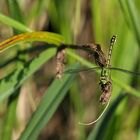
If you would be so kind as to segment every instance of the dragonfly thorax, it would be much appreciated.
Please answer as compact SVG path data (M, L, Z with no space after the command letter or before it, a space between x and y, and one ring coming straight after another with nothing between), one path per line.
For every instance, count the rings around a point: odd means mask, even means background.
M110 82L111 77L110 74L110 70L106 68L102 68L101 72L100 83L101 84L106 84L109 80Z
M103 104L107 102L108 102L109 98L110 99L112 87L112 83L111 78L110 71L107 67L103 67L101 71L100 83L99 81L99 83L101 88L102 94L100 97L100 102Z

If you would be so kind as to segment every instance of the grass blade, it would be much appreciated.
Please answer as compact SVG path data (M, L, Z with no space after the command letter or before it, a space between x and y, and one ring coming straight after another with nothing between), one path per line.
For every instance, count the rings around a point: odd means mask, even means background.
M12 18L19 22L24 23L24 20L22 12L17 1L18 0L6 0L7 2L8 8L11 18ZM13 30L15 34L17 34L21 33L21 31L14 29Z
M107 129L107 127L110 121L111 117L114 113L116 109L120 103L124 98L125 97L122 93L121 95L116 98L116 99L105 114L101 120L97 123L96 127L92 130L87 139L88 140L100 140L98 139L102 140L104 139L104 135Z
M3 133L2 137L3 135L2 139L5 140L11 140L12 138L12 133L14 126L16 122L16 108L17 106L19 89L17 89L12 96L11 95L8 101L8 106L6 115L4 119L5 122L3 128Z
M140 44L140 34L139 23L140 23L138 19L139 19L139 17L137 13L137 10L135 9L137 9L135 5L134 6L134 1L128 0L126 2L128 9L128 13L129 11L130 16L133 26L132 26L134 30L135 34L136 37L139 43ZM139 44L139 48L140 46Z
M52 48L50 49L49 49L43 52L37 57L32 61L26 64L26 66L20 65L18 66L17 70L11 73L11 74L4 78L0 80L0 102L2 101L13 93L13 91L15 91L23 82L37 70L47 61L53 56L54 56L55 52L55 50L56 49Z
M51 44L59 45L63 43L64 41L62 36L61 35L49 32L33 32L31 33L25 33L14 36L0 43L0 52L2 52L11 47L14 46L19 43L24 42L28 42L41 41Z
M22 16L22 11L21 11L18 3L17 0L6 0L7 2L8 7L9 11L11 17L19 21L20 22L24 23L23 14Z
M4 24L14 28L23 32L32 32L32 30L19 22L9 17L4 15L1 13L0 14L0 22L4 23Z
M57 79L54 81L45 94L40 103L37 109L32 116L32 117L29 123L19 139L19 140L23 140L36 139L39 134L41 130L48 122L58 107L59 105L62 101L67 92L71 85L75 76L76 75L65 75L61 81ZM76 66L75 66L71 68L76 68Z

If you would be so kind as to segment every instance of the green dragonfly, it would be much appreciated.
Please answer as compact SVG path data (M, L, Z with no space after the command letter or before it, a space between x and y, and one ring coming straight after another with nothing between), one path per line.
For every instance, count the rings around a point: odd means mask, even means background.
M112 85L111 74L111 70L116 70L122 72L131 74L135 75L140 76L140 73L138 73L130 71L124 69L111 67L111 60L112 52L114 44L116 41L116 36L113 36L111 39L109 47L108 55L107 59L101 55L100 60L98 55L94 55L95 59L95 60L99 60L95 62L99 65L99 66L91 68L79 69L72 69L65 71L65 73L69 73L69 74L73 73L77 73L83 71L92 71L98 69L102 70L101 71L100 75L100 79L99 83L102 93L100 97L100 102L103 104L107 103L110 99L112 91ZM102 54L101 50L99 54L99 55Z
M102 93L100 97L100 102L103 104L107 103L107 104L103 111L100 115L96 120L89 123L80 123L78 124L85 125L89 125L93 124L99 120L106 110L108 108L112 91L112 85L111 74L111 70L116 70L121 72L135 75L140 76L140 73L138 73L127 70L124 69L111 67L111 59L113 47L116 41L116 36L113 36L111 39L109 47L108 55L107 60L99 44L95 44L77 45L62 45L59 49L57 53L57 63L58 73L60 73L60 76L63 71L63 64L65 57L65 48L79 49L84 50L89 53L90 56L94 58L97 65L98 65L97 67L81 69L71 69L64 72L64 73L68 74L77 73L84 71L88 72L91 71L98 69L102 70L101 71L100 75L100 79L99 83Z

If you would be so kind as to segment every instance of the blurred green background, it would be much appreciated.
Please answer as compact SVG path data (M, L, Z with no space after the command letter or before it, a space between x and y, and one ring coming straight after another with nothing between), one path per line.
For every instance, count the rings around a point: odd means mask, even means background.
M96 124L89 126L81 126L77 122L88 122L97 118L105 106L99 103L99 99L101 92L98 84L100 75L97 73L82 73L79 75L66 75L65 73L63 78L58 81L55 77L55 66L56 62L55 55L55 49L48 49L44 51L34 51L30 53L21 54L20 58L26 61L26 63L21 63L15 60L7 65L1 65L16 56L18 51L35 46L49 46L48 44L40 43L23 43L0 54L1 59L0 82L0 139L5 140L14 140L18 138L22 140L36 140L87 140L140 140L140 77L123 73L116 71L112 71L113 89L111 103L104 115ZM105 54L107 54L110 40L113 34L117 36L117 41L113 49L112 60L112 66L137 72L140 71L140 9L140 1L138 0L79 0L5 0L0 0L0 40L2 41L16 34L33 31L46 31L53 32L63 35L66 44L78 44L97 43L101 45ZM67 52L67 63L65 67L76 68L75 63L79 60L82 66L94 66L87 56L83 51L72 50ZM14 72L17 67L17 73L21 75L18 77ZM28 63L27 60L31 60L32 57L32 62ZM15 81L17 85L12 85ZM13 20L17 21L15 24Z

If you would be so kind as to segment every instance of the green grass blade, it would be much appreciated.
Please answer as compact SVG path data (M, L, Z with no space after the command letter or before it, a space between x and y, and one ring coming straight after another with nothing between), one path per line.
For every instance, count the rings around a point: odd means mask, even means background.
M10 15L13 19L15 19L20 22L24 23L23 14L22 16L22 11L21 11L18 3L17 0L6 0L7 2L8 7Z
M33 18L37 19L38 17L44 9L44 0L40 0L38 1L34 1L33 6L32 4L31 9L28 9L31 11L28 12L28 16L26 20L27 22L31 22L29 21L33 20Z
M119 0L119 4L122 12L123 14L123 18L124 16L125 22L126 22L128 27L130 27L130 24L132 27L132 24L130 20L130 16L127 8L126 2L123 0ZM126 33L125 31L124 33Z
M102 140L104 139L105 133L106 131L111 118L111 115L112 117L114 113L120 103L125 96L122 94L121 95L116 98L116 99L112 104L104 115L102 119L98 122L97 123L95 127L91 132L88 137L87 140L100 140L98 139Z
M126 0L127 8L128 6L128 11L130 15L130 18L132 19L130 19L132 23L133 26L131 27L134 29L135 35L139 43L139 48L140 46L140 32L139 23L140 23L138 14L137 13L137 9L134 3L134 1L130 0Z
M20 31L25 32L32 32L32 30L19 22L9 17L4 15L1 13L0 14L0 22L4 23L4 24L14 28Z
M2 101L13 93L13 91L15 91L23 82L37 70L47 61L53 56L55 55L55 50L56 49L52 48L50 49L49 49L43 52L37 57L25 66L21 65L18 66L17 70L12 73L8 76L4 78L1 80L0 81L0 102Z
M10 97L8 101L8 107L7 111L6 116L4 119L5 122L3 128L3 135L2 140L11 140L12 138L12 132L14 128L16 121L17 117L16 119L16 108L17 106L19 89L13 94L14 95Z
M137 8L134 1L128 0L122 1L124 0L119 0L120 5L122 9L124 15L124 19L125 18L128 25L131 25L131 27L139 44L140 44L140 36L139 21L140 23L139 18Z
M102 28L101 15L101 9L100 4L98 0L91 0L91 4L93 8L91 8L92 12L92 19L93 21L92 22L95 35L95 39L98 43L99 39L103 38L102 37L101 32L102 32Z
M26 128L19 139L20 140L27 140L36 139L39 134L41 130L48 122L58 107L59 105L62 101L67 92L71 85L74 79L75 75L63 75L65 76L61 79L56 79L49 88L43 97L37 109L33 115L32 115L31 119L28 124ZM70 68L77 68L77 65L75 65Z
M30 33L25 33L14 36L0 43L0 52L2 52L9 48L18 44L18 43L27 42L34 42L36 41L45 42L49 44L54 44L59 46L60 45L64 42L63 37L61 35L49 32L32 32Z
M14 127L16 123L17 118L16 114L18 99L20 90L18 88L8 99L6 114L4 120L5 122L3 128L2 126L3 132L2 139L5 140L11 140L12 138L12 133L14 129ZM21 17L23 17L20 10L19 6L17 2L17 0L7 0L7 3L10 16L16 20L23 23L23 18ZM14 29L13 28L14 34L22 33L21 32L21 31Z
M140 125L138 129L137 140L140 140Z
M17 0L6 0L7 2L9 13L11 17L12 18L19 22L24 23L24 21L23 16L18 3ZM17 34L21 33L21 31L14 29L13 29L15 34Z

